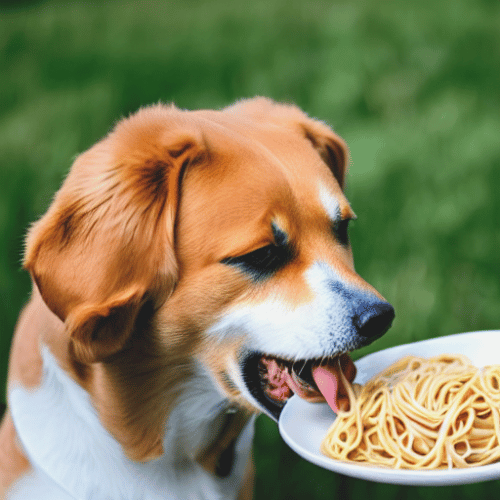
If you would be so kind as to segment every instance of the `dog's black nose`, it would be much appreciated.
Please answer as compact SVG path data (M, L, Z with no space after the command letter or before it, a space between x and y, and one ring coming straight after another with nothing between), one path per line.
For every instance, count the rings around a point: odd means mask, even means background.
M353 319L353 323L357 330L357 334L372 341L382 336L391 327L395 314L394 308L387 302L380 301L378 302L372 303L356 313Z

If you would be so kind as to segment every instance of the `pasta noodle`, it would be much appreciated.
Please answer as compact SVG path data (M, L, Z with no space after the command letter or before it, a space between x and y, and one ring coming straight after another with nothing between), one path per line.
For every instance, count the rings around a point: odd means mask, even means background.
M362 386L349 384L342 374L343 382L348 392L350 407L347 411L340 411L321 444L321 451L331 458L394 468L415 469L430 469L479 466L500 460L500 365L494 365L479 369L473 366L467 357L459 355L442 355L427 359L411 356L403 358L380 373Z

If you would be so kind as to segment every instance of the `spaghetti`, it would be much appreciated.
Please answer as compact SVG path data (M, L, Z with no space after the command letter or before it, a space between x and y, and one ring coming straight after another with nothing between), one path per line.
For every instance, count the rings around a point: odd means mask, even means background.
M321 451L331 458L394 468L415 469L430 469L480 466L500 460L500 365L493 365L481 369L475 368L464 355L442 355L427 359L411 356L403 358L373 378L362 387L356 384L352 386L343 378L349 396L350 408L346 411L341 410L322 442Z

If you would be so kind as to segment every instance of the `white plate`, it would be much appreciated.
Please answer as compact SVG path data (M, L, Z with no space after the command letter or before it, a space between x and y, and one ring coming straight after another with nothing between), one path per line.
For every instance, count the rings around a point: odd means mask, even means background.
M321 467L349 476L379 482L397 484L430 486L464 484L496 479L500 479L500 463L464 469L438 470L400 470L352 463L330 459L320 452L320 444L330 426L335 418L335 414L326 403L309 403L294 395L284 407L279 420L279 428L281 436L292 449L305 459ZM394 347L368 355L355 362L357 369L356 382L363 384L373 376L403 356L410 354L428 357L444 353L457 354L465 354L476 366L480 367L491 364L500 364L500 330L465 333L442 337Z

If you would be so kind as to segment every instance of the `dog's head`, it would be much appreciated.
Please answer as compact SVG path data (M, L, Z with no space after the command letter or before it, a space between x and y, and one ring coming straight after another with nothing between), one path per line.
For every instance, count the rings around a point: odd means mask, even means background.
M109 394L97 396L110 423L115 421L118 410L127 424L138 427L137 404L149 419L129 447L148 434L167 412L166 396L191 372L193 360L207 368L220 390L235 401L275 416L292 392L314 400L321 397L313 376L322 359L322 368L336 377L333 360L342 359L348 378L353 376L352 365L343 354L378 339L390 326L395 313L390 305L354 271L347 227L354 214L343 192L347 155L346 144L324 124L311 119L294 106L279 105L265 99L245 100L221 111L183 111L162 105L146 108L120 123L106 138L78 158L47 214L33 227L29 235L25 262L47 306L65 323L68 351L83 380L92 366L94 382L105 372ZM96 392L106 390L92 382L83 382Z

